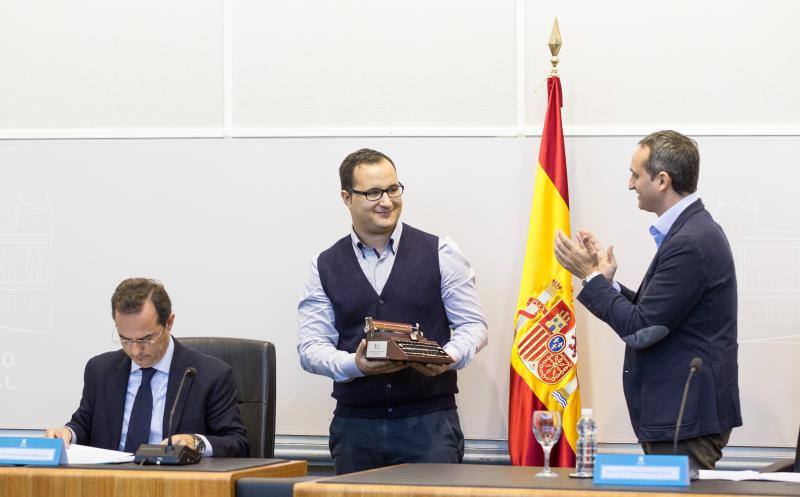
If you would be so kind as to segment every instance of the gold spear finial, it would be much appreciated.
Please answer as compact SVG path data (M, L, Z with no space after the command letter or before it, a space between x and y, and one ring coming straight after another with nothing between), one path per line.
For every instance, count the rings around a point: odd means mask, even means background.
M557 18L555 19L548 44L551 52L551 61L552 67L550 75L553 76L558 76L558 71L557 66L559 62L558 54L563 44L562 41Z

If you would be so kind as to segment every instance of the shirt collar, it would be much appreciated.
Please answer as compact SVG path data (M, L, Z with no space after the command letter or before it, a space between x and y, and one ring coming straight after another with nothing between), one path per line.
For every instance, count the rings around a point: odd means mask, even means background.
M174 338L170 336L169 344L165 353L163 357L155 364L152 367L158 371L165 372L163 373L169 374L170 368L171 363L174 352L174 344L173 342ZM142 368L133 361L131 361L131 373L132 373L141 369ZM168 334L170 332L165 330Z
M691 193L678 202L661 215L649 229L650 234L654 239L657 246L660 246L666 236L669 232L672 226L682 212L698 199L697 193Z
M388 248L394 255L399 247L400 239L402 232L402 222L398 222L387 243L387 245L384 249ZM350 232L351 239L354 249L358 251L363 257L366 257L365 252L367 250L373 250L377 253L376 249L367 245L360 241L360 240L354 229L351 226L351 234Z

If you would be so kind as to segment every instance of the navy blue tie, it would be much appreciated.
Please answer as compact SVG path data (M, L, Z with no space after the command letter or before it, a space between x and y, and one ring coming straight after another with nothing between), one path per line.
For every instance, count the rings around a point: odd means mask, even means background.
M129 421L124 452L135 452L141 444L148 444L149 440L153 405L153 400L152 391L150 386L152 378L156 371L154 368L141 368L142 380L134 401Z

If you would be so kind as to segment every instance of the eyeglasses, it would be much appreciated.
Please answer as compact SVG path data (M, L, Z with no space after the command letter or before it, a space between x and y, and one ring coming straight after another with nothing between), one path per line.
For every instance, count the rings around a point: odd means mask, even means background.
M381 189L375 188L364 191L354 190L356 189L349 189L353 193L360 194L365 196L366 200L371 201L377 201L381 199L384 193L389 197L392 198L400 197L403 193L405 186L398 182L398 184L392 185L385 189Z
M123 347L131 347L135 345L140 345L144 347L149 347L156 343L164 332L166 328L162 328L159 332L148 335L140 339L131 339L123 337L119 334L117 330L114 330L112 334L112 340Z

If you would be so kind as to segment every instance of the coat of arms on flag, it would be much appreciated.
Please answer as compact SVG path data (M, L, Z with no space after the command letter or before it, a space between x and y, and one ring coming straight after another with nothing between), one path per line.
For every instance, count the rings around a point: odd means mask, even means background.
M575 331L575 318L572 308L563 298L562 286L555 278L538 296L529 298L526 308L518 311L515 334L519 337L515 347L522 362L538 380L548 384L557 384L576 366L577 358ZM566 407L569 398L577 387L577 380L573 379L565 388L555 390L551 395L562 407Z

